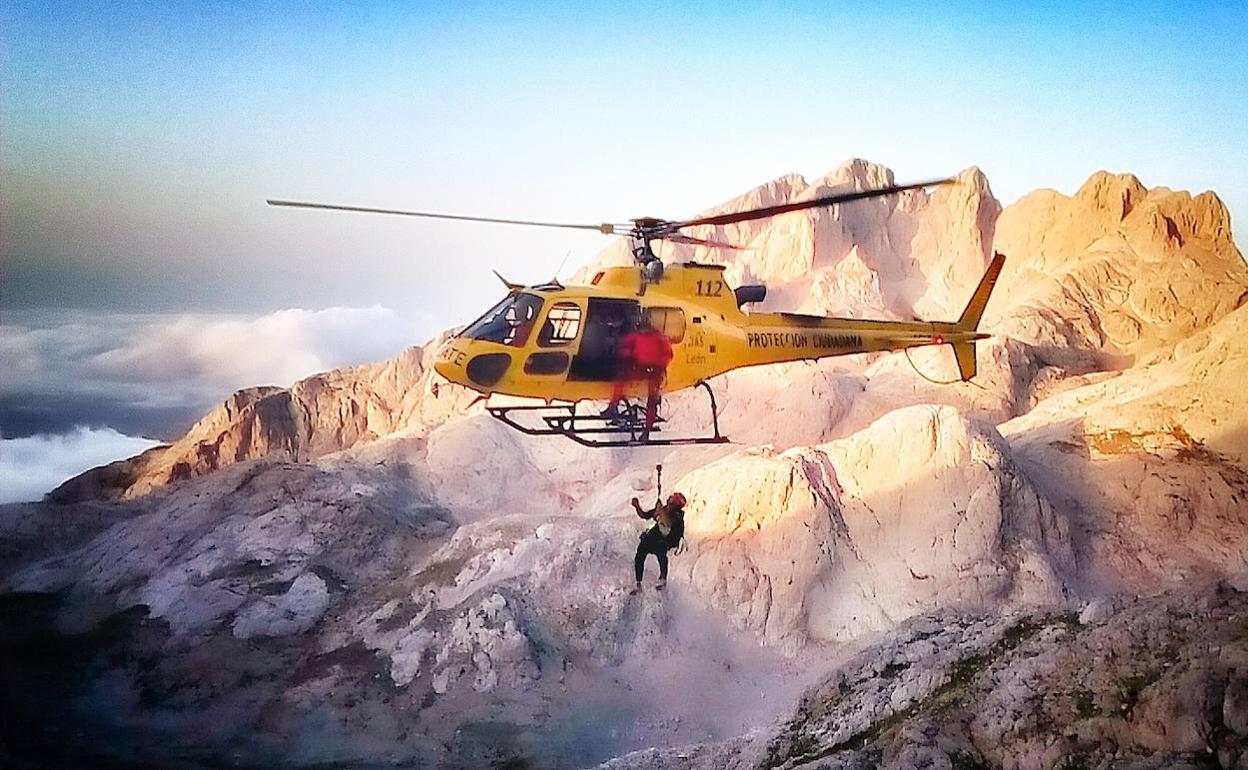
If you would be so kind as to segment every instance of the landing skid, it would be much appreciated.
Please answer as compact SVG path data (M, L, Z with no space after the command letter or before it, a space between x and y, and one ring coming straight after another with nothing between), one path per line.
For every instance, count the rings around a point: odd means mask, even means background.
M666 419L658 418L645 441L641 438L645 430L645 404L630 404L620 409L618 416L610 417L595 413L577 414L578 403L552 405L485 406L490 415L512 428L527 435L542 436L563 436L587 447L673 446L728 443L728 438L720 434L715 396L709 384L703 381L697 384L706 389L710 402L714 435L697 437L656 438L666 424Z

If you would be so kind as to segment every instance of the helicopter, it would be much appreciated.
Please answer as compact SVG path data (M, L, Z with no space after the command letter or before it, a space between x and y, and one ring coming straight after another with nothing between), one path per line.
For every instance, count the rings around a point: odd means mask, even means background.
M724 225L954 183L950 178L827 195L808 200L677 221L644 216L625 223L584 224L497 218L274 199L266 201L272 206L595 231L631 238L634 265L598 269L587 284L566 286L555 280L531 287L501 279L509 292L501 301L443 344L435 355L434 369L442 378L480 393L489 415L526 435L564 437L588 447L666 446L725 443L730 440L720 432L718 405L709 379L745 367L923 346L950 345L962 382L976 376L975 341L990 337L977 327L1004 263L1004 255L996 253L957 321L898 321L828 317L785 312L747 312L747 306L766 299L765 285L729 286L722 265L691 262L666 264L654 253L653 244L660 241L741 250L746 246L701 238L681 231L696 227ZM624 372L618 346L624 334L644 324L664 333L674 353L662 384L663 394L699 387L708 395L711 421L709 435L673 435L661 414L651 429L642 403L625 402L624 411L610 414L582 409L581 403L608 400ZM490 404L493 395L539 399L541 404Z

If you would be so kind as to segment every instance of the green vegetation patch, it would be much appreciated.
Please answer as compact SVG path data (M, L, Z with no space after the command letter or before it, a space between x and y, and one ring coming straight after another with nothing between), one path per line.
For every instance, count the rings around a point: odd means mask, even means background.
M809 711L801 708L797 718L789 722L791 733L786 747L779 738L771 744L765 766L774 767L789 762L806 763L815 761L843 751L860 751L912 717L921 714L936 714L965 703L972 684L981 672L1015 649L1026 640L1044 628L1046 623L1025 619L1010 628L986 650L960 659L951 666L947 680L921 701L903 710L898 711L872 724L864 730L830 747L820 748L817 738L802 728L809 722ZM909 666L890 664L880 674L886 678L892 678Z
M1120 715L1125 719L1130 719L1144 689L1156 681L1159 677L1153 672L1127 674L1118 678L1117 683L1117 692L1119 700L1119 707Z
M1074 713L1081 719L1085 719L1100 715L1102 713L1095 701L1094 695L1091 691L1084 689L1078 689L1071 694Z

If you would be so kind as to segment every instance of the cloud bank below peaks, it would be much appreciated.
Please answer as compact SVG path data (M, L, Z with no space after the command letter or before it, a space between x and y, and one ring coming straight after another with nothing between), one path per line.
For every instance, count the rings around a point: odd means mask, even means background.
M254 317L216 314L116 314L61 311L49 312L6 313L0 328L0 356L8 369L0 383L4 407L0 415L0 425L8 435L64 432L76 424L117 426L124 432L148 432L149 423L131 421L130 427L118 423L118 416L128 411L202 412L240 388L258 385L286 385L319 371L384 359L425 340L415 322L383 306L362 308L286 309ZM58 412L68 415L69 408L57 409L56 403L73 404L73 421L57 421Z
M58 435L47 434L0 440L0 503L35 501L64 481L88 469L143 452L160 443L146 438L127 436L109 428L97 429L80 426L70 433Z

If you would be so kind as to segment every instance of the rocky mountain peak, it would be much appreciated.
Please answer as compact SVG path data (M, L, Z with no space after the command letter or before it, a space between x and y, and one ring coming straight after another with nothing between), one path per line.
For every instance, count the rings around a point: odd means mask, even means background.
M811 187L838 187L845 186L859 190L872 189L894 185L895 179L893 171L886 166L859 158L853 158L844 162L829 173L812 183Z
M717 214L734 212L786 203L795 200L810 186L801 174L791 173L775 178L711 208L698 212L698 216L708 216ZM752 225L755 223L740 223L740 225Z
M996 200L987 177L978 166L970 166L956 175L956 185L952 188L969 199L976 198L985 200L989 199Z
M1227 247L1225 251L1229 254L1239 254L1239 250L1235 247L1232 232L1230 214L1224 203L1216 193L1209 189L1193 197L1193 218L1189 226L1195 231L1207 233Z
M1134 174L1112 174L1103 170L1092 174L1079 189L1074 196L1088 206L1116 216L1119 221L1126 218L1139 202L1148 195L1148 191Z

